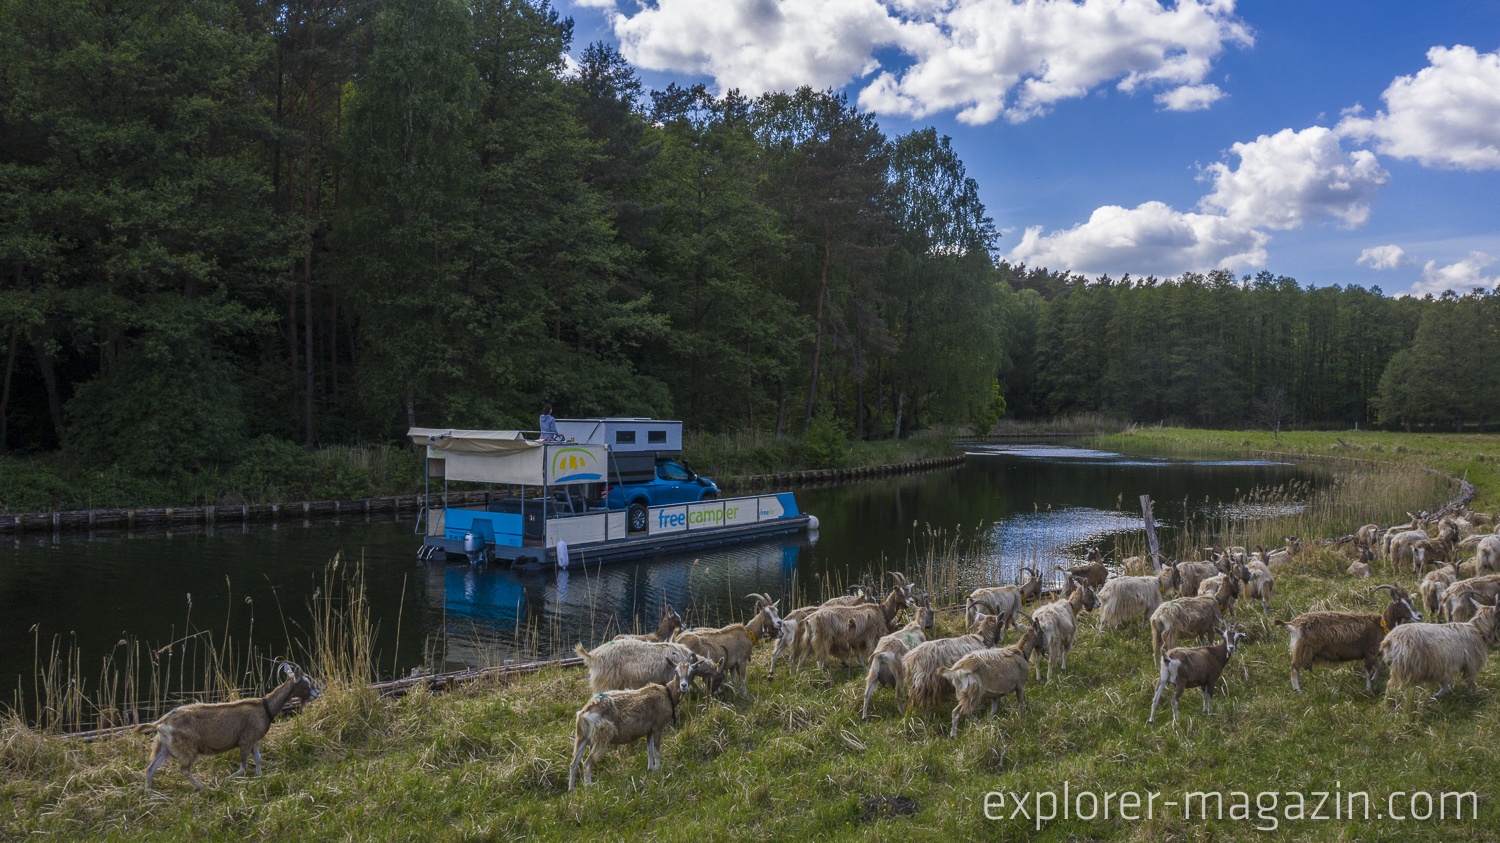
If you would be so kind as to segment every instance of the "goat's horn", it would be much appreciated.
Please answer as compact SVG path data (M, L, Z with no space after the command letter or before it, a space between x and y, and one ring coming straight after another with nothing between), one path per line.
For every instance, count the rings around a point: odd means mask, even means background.
M1374 590L1382 590L1382 589L1390 591L1393 596L1395 593L1394 587L1391 585L1382 584L1376 586Z

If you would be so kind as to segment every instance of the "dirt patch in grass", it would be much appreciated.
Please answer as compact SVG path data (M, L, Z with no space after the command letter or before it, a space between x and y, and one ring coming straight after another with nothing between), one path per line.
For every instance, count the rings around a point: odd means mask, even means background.
M900 816L908 816L916 813L919 809L919 804L915 800L905 796L892 796L878 795L865 797L861 801L863 811L860 817L860 822L868 823L876 820Z

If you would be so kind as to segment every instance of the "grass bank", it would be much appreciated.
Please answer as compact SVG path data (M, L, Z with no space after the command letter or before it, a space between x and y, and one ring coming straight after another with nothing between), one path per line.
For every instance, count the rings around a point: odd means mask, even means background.
M955 431L947 429L931 429L901 440L849 441L838 435L830 436L813 434L807 437L779 437L761 431L745 431L723 434L685 434L683 457L699 472L718 479L810 469L849 468L898 464L951 455Z
M1341 457L1436 469L1449 475L1468 479L1476 488L1475 508L1488 511L1500 508L1500 435L1470 434L1415 434L1381 431L1342 431L1282 432L1278 437L1266 431L1219 431L1176 428L1139 427L1096 440L1104 448L1169 455L1240 454L1255 450L1314 456Z
M1337 548L1313 546L1296 563L1277 571L1277 593L1268 610L1243 605L1240 625L1250 635L1210 716L1200 715L1198 691L1184 696L1181 723L1144 724L1155 682L1146 631L1139 625L1105 633L1086 615L1066 673L1028 688L1025 710L1003 700L999 715L965 723L957 740L948 739L948 709L903 718L887 689L877 695L871 722L857 719L864 678L859 670L803 671L767 679L768 648L760 648L750 672L752 699L688 700L663 744L664 770L647 774L643 746L614 752L600 764L594 787L567 793L573 713L590 696L582 670L557 670L437 697L420 691L396 701L380 700L354 680L369 672L356 596L339 602L356 610L320 625L317 665L335 680L325 697L274 730L263 746L268 771L260 778L225 778L238 761L226 755L198 762L209 788L196 795L175 771L158 775L158 795L140 789L149 740L136 736L80 744L31 730L11 716L0 728L0 838L172 840L307 839L542 840L1024 839L1036 828L1035 803L1029 817L986 819L985 793L1070 790L1074 809L1099 810L1106 793L1114 794L1111 815L1043 822L1041 839L1201 840L1261 838L1265 830L1300 839L1408 840L1421 835L1500 840L1500 799L1491 770L1500 736L1494 663L1481 674L1478 692L1459 691L1440 702L1414 690L1392 699L1365 695L1361 676L1350 666L1312 672L1301 696L1289 689L1285 632L1276 623L1313 608L1375 609L1369 585L1343 576L1346 559ZM1269 542L1289 532L1376 518L1358 500L1377 495L1376 508L1421 506L1434 491L1429 474L1402 466L1338 483L1296 511L1276 506L1282 491L1262 490L1246 499L1285 514L1257 520L1227 517L1218 527L1225 542ZM904 564L945 602L960 593L957 559L981 549L959 538L934 536ZM1393 819L1387 812L1422 816L1430 806L1396 792L1431 792L1473 792L1473 802L1448 799L1479 816L1443 822ZM1185 792L1222 792L1225 819L1185 817ZM1130 820L1119 817L1123 790L1144 793ZM959 634L960 617L941 616L942 634ZM1368 794L1320 802L1327 791ZM1347 814L1352 803L1358 819L1310 819Z

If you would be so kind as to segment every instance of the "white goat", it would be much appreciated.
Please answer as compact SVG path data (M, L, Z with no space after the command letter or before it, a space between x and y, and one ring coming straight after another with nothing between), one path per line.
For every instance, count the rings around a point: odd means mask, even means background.
M1459 580L1445 590L1443 601L1444 605L1444 614L1448 622L1460 622L1469 620L1473 617L1475 604L1493 603L1500 598L1500 574Z
M1453 677L1461 676L1471 692L1476 688L1475 679L1484 666L1487 658L1486 643L1494 641L1500 622L1494 604L1475 605L1476 611L1471 621L1445 624L1406 624L1392 630L1386 637L1380 648L1381 658L1391 671L1387 694L1411 683L1436 683L1440 686L1435 698L1448 694Z
M926 630L934 629L934 614L929 606L919 606L914 619L900 629L881 638L871 656L861 712L861 720L867 720L870 701L877 688L882 685L894 687L899 709L905 680L902 659L910 650L926 641Z
M703 660L686 646L673 642L651 642L632 639L607 641L589 652L579 643L574 650L584 661L589 673L590 688L592 692L636 689L652 683L665 684L679 678L686 692L688 683L695 674L694 669Z
M1077 616L1083 611L1097 607L1098 601L1094 591L1082 578L1071 578L1067 581L1071 586L1066 597L1041 606L1033 612L1033 623L1040 632L1046 644L1047 680L1051 680L1054 666L1065 672L1067 668L1067 657L1076 638ZM1041 659L1036 662L1037 679L1041 680Z
M908 713L917 709L929 710L937 705L953 687L942 673L968 653L994 646L1003 633L1000 617L985 615L980 619L978 631L963 636L933 640L922 643L911 649L902 659L907 691L905 698Z
M1148 622L1150 616L1167 596L1170 584L1174 581L1175 568L1165 567L1156 576L1124 576L1111 579L1099 591L1101 629L1109 629L1123 622L1138 619Z

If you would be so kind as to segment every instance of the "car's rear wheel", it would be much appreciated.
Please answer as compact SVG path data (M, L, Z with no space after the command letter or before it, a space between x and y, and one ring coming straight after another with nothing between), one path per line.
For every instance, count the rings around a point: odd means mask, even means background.
M628 510L627 521L629 531L634 533L645 532L647 528L647 519L648 511L646 505L640 502L636 502L631 504Z

